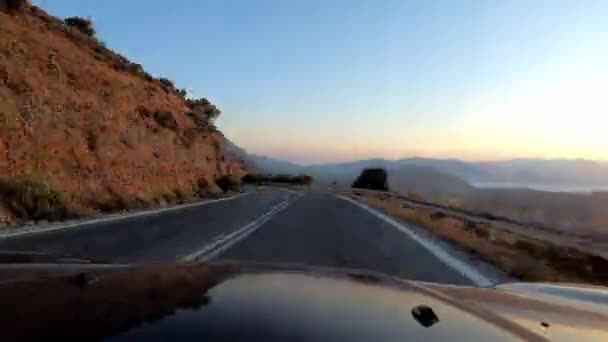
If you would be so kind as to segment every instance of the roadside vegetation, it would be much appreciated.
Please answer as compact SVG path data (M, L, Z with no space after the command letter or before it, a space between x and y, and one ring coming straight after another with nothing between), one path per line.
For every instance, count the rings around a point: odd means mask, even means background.
M39 177L31 176L21 176L12 178L0 177L0 202L19 219L44 220L60 220L65 218L70 215L65 199L64 194L52 188L46 181Z
M242 178L242 183L245 184L273 184L271 183L294 185L308 185L312 184L314 180L311 176L307 175L290 175L282 174L274 175L264 174L266 175L259 174L255 174L249 173Z
M236 192L240 191L241 182L239 178L233 175L224 175L216 180L216 183L222 191L227 192Z
M366 168L361 173L353 183L351 187L355 188L368 189L372 190L389 191L388 182L388 175L386 170L381 168Z
M433 235L450 242L468 252L496 266L508 276L524 281L565 282L577 282L589 284L608 285L608 259L578 249L558 245L505 230L496 228L485 220L470 220L435 209L418 207L415 203L393 193L363 190L352 190L345 194L351 198L383 211L392 216L417 225L428 230Z

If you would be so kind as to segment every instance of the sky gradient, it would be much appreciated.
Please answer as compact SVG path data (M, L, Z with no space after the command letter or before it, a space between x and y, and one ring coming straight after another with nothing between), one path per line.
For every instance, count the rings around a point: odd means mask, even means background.
M395 158L412 156L449 157L471 160L492 160L525 157L608 159L608 2L547 0L475 1L275 0L271 1L191 0L168 2L159 0L34 0L42 8L59 17L76 15L92 17L99 38L155 75L168 77L197 97L206 96L224 112L217 124L229 138L249 151L299 162L344 161L374 157Z

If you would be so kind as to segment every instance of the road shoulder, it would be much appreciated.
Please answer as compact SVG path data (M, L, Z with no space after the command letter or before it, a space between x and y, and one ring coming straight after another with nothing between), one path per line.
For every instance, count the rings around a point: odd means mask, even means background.
M463 252L458 250L445 242L432 237L430 234L424 232L424 229L391 217L380 211L345 196L336 195L337 198L348 202L364 210L399 230L417 242L443 263L472 281L475 285L484 287L490 286L504 279L504 275L498 269Z

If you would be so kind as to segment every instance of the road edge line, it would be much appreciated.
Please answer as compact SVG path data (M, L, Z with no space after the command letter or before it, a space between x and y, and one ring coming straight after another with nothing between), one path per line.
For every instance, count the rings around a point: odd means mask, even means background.
M21 231L6 233L0 233L0 239L6 239L25 235L48 232L82 227L97 224L110 222L139 217L144 216L148 216L176 210L207 205L219 202L233 200L249 194L250 193L242 193L228 197L198 202L179 205L163 208L152 209L125 214L110 214L113 216L92 219L81 222L70 223L68 224L37 229L33 229Z
M442 262L469 279L478 286L486 287L494 285L492 281L470 265L459 259L458 259L451 255L435 243L418 235L401 223L385 214L378 211L364 204L347 197L340 195L335 195L336 197L355 205L367 211L382 220L398 229L400 231L406 234L430 252Z

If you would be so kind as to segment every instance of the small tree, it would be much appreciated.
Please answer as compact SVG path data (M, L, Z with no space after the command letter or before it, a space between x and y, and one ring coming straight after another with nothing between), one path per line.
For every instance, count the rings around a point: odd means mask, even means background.
M169 88L170 89L175 89L174 83L170 80L166 78L159 78L160 83L165 87Z
M192 110L186 114L190 117L200 126L205 126L212 125L215 120L222 113L216 106L212 104L205 98L201 98L199 99L186 99L186 104Z
M368 168L363 170L359 176L352 185L353 188L361 188L374 190L387 191L389 190L388 184L387 173L385 169L381 168Z
M71 17L64 19L64 22L67 26L75 28L82 33L92 38L95 34L95 30L92 26L92 21L88 18L84 18L75 16L77 17Z
M239 180L236 176L228 174L230 175L225 175L215 180L217 186L225 192L232 191L236 192L240 191L240 184L241 186L240 178Z

